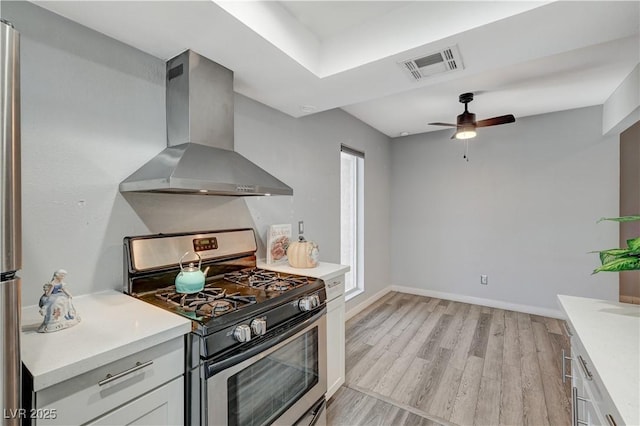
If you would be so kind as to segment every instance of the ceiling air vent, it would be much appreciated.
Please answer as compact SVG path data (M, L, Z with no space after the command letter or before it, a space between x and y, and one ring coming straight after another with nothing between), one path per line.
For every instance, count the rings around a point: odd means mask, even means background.
M457 46L453 46L444 49L438 52L414 58L400 62L399 64L408 74L413 80L418 81L426 77L436 74L464 69Z

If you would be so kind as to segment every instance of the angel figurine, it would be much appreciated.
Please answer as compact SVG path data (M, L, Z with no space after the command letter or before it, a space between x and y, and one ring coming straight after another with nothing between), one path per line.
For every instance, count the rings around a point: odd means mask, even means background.
M72 326L80 322L80 318L77 314L72 302L72 296L69 292L64 281L68 272L63 269L59 269L54 273L50 282L44 284L43 289L43 294L39 300L40 313L44 318L43 322L37 331L43 333L61 330Z

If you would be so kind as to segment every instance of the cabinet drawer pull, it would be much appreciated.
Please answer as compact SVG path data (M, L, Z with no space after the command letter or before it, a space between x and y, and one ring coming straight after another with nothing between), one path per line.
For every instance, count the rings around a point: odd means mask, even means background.
M580 364L588 380L592 380L593 377L591 372L588 370L587 365L585 361L582 357L583 356L578 355L578 359L580 362Z
M567 334L571 337L573 336L573 332L572 334L571 330L566 322L567 321L562 321L562 323L564 327Z
M610 426L617 426L617 425L613 418L610 414L607 414L605 417L607 421Z
M108 374L102 381L98 382L98 385L101 386L105 385L111 382L121 378L134 372L153 364L152 359L143 363L137 361L135 366L131 368L121 372L114 375Z
M329 283L328 287L331 288L332 288L340 284L342 282L338 281L334 281L330 283Z
M566 383L567 378L571 379L573 377L572 376L566 373L566 369L565 360L570 360L571 362L572 358L565 355L565 351L566 350L562 349L562 384Z

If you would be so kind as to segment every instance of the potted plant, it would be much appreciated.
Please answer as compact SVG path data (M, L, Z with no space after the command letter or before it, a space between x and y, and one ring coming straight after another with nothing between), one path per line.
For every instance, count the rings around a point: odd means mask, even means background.
M617 248L600 251L595 251L599 254L602 265L594 270L592 274L600 272L616 272L634 270L640 270L640 236L632 239L627 240L628 248ZM620 222L628 222L640 220L640 215L628 216L616 218L601 218L598 223L604 220Z

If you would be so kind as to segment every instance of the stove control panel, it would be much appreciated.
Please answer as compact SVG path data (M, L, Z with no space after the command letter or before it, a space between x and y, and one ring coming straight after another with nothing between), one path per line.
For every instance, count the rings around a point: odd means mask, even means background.
M194 251L198 252L202 251L218 249L218 243L216 237L211 237L207 238L199 238L193 240L193 245Z
M236 341L241 342L247 342L251 340L251 329L248 325L244 324L243 324L236 326L233 332L233 335Z
M304 311L309 311L319 306L320 304L320 300L318 295L314 294L314 295L307 296L302 298L298 301L298 306L301 311L306 312Z
M251 321L250 326L252 333L257 336L261 336L265 334L267 329L267 323L265 318L256 318Z

